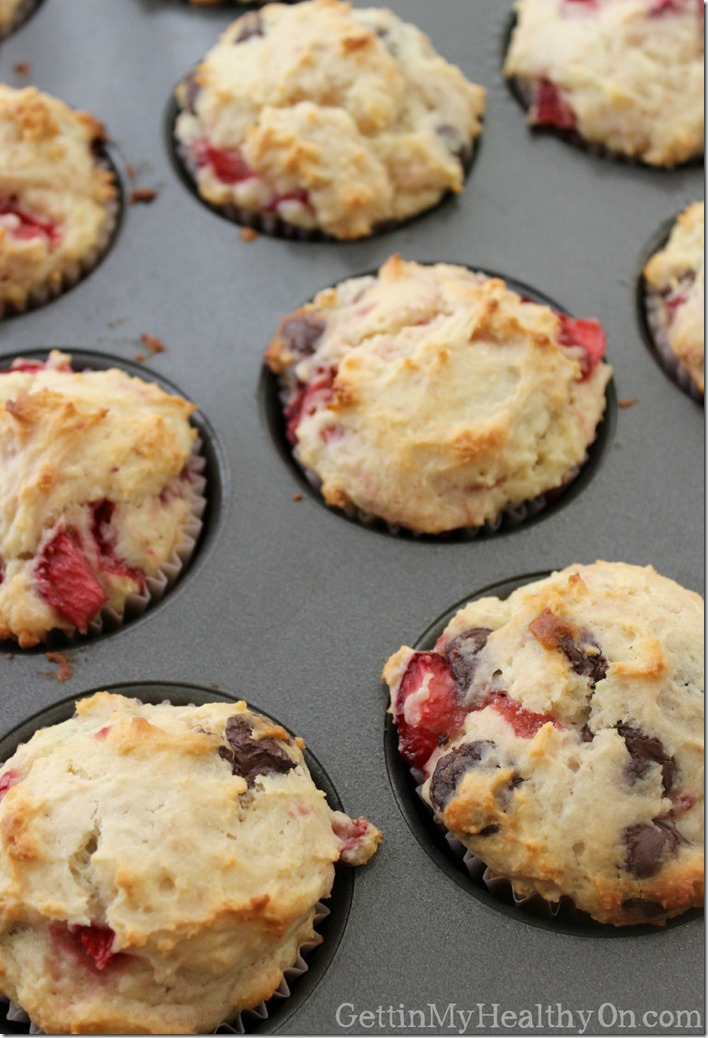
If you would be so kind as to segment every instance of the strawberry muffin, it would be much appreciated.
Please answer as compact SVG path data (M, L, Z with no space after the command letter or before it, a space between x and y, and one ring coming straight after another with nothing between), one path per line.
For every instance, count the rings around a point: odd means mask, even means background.
M665 921L703 903L703 600L649 567L599 562L589 566L575 565L517 589L505 600L490 597L471 602L457 613L429 652L403 647L384 666L401 754L422 780L421 795L439 821L518 896L538 895L551 903L567 898L597 921L618 926Z
M484 91L436 53L423 33L385 9L356 8L340 0L308 0L294 5L271 3L238 19L177 90L179 112L175 128L176 149L201 197L231 218L270 233L299 237L360 238L394 225L436 205L448 192L461 192L484 109Z
M103 127L92 115L69 108L63 101L29 87L18 91L0 83L0 315L20 312L54 297L92 270L105 252L117 223L119 193L116 177L98 155L98 147L105 139Z
M302 751L304 743L242 702L210 702L202 706L146 705L133 698L101 692L78 702L72 719L40 730L7 761L0 777L0 990L26 1011L35 1025L52 1034L189 1034L212 1031L221 1023L271 997L305 945L319 940L313 928L320 901L331 893L336 863L364 864L375 851L381 835L369 822L331 810L309 773Z
M529 123L534 127L549 128L595 147L655 166L671 167L704 154L704 6L702 0L516 0L517 18L505 64L505 74L510 77L528 106Z
M517 521L565 487L583 464L603 414L611 368L604 360L605 334L597 321L571 318L510 290L502 279L448 264L422 265L395 256L375 275L354 278L319 293L314 300L282 320L265 359L282 384L285 432L297 461L320 490L326 503L362 518L376 517L390 527L428 534L493 527L512 509Z
M201 485L193 455L197 432L188 419L196 406L117 369L74 372L69 356L53 350L45 363L19 360L0 374L0 639L16 639L22 649L36 645L54 631L85 634L108 616L118 623L134 598L143 599L143 607L158 588L167 568L187 559L200 529Z

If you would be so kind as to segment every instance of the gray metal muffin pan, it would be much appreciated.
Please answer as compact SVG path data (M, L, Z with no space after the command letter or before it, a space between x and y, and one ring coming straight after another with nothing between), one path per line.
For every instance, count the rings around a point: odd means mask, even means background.
M161 604L120 631L69 650L74 675L62 685L52 676L57 668L36 651L0 657L0 735L69 696L118 683L183 682L246 698L304 737L350 813L367 815L385 831L377 857L354 877L352 903L336 953L314 960L300 995L283 1004L260 1029L290 1034L357 1033L703 1033L704 932L700 917L649 933L569 932L478 898L422 846L398 803L384 755L385 694L378 679L384 660L403 643L413 644L453 604L493 584L596 558L646 564L702 592L704 529L703 411L662 372L644 341L634 302L637 279L647 246L663 223L704 191L699 165L663 172L588 154L550 135L532 135L501 74L501 53L511 13L507 0L391 0L394 11L424 29L441 52L489 91L483 140L464 194L392 233L353 244L298 243L263 237L247 244L235 226L211 213L180 182L164 141L171 88L234 17L234 8L197 9L179 0L49 0L0 48L0 74L11 85L35 84L104 119L125 184L157 190L153 204L126 206L121 230L109 254L88 278L60 299L0 325L0 357L58 345L132 361L143 333L158 336L168 348L142 365L145 376L165 377L198 404L215 438L213 458L222 497L191 570ZM574 315L600 317L607 332L617 399L638 401L613 413L606 445L590 479L542 517L507 533L464 541L399 538L346 521L305 492L271 435L261 364L278 319L326 285L377 267L393 252L418 261L446 260L505 274L550 296Z

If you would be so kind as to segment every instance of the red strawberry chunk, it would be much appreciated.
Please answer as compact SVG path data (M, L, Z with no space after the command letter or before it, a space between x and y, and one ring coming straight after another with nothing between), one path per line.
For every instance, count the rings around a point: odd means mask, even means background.
M585 8L591 10L597 10L599 6L598 0L565 0L566 9L570 10L575 9L581 9Z
M560 344L572 347L580 347L584 353L581 363L583 379L587 379L603 358L606 350L606 337L603 329L597 320L574 319L562 313L560 317L561 326L558 338Z
M102 971L110 964L114 957L111 951L115 936L114 932L110 927L92 924L87 926L79 925L69 927L70 932L77 937L83 951L92 961L97 970Z
M0 216L13 215L20 221L19 225L8 230L12 237L19 240L26 240L44 236L52 247L59 240L60 234L57 224L52 221L32 215L11 201L0 202Z
M304 417L314 414L316 410L326 406L332 401L334 395L333 386L336 375L336 368L321 369L311 383L301 385L295 397L284 409L284 413L286 421L286 435L290 444L295 445L297 441L297 428Z
M218 179L227 184L236 184L252 178L256 175L243 158L241 152L236 149L216 148L207 140L203 139L195 142L194 147L195 160L198 167L209 165Z
M576 127L576 118L572 109L564 99L558 88L548 80L540 80L537 85L534 100L530 112L530 120L533 125L551 125L561 129L570 130Z
M36 585L40 593L54 609L70 620L82 634L86 632L88 625L107 599L105 594L82 550L78 533L72 527L59 531L46 546L35 568Z
M115 550L115 537L110 525L115 506L113 502L106 499L92 505L93 512L91 530L99 552L99 565L101 570L118 576L127 577L137 582L141 589L144 589L146 580L144 571L140 568L129 565Z
M681 293L675 296L664 299L664 305L667 312L668 321L670 323L674 320L677 310L684 305L687 299L686 294Z
M528 710L517 701L509 697L505 691L493 690L485 698L484 706L491 706L499 712L512 727L517 735L523 738L532 738L546 723L551 722L557 729L563 729L562 725L550 714L541 714Z
M671 797L673 806L670 813L673 815L680 815L690 810L696 804L696 798L689 794L680 794L675 797Z
M22 775L18 772L12 769L9 769L0 776L0 801L11 788L22 780Z
M651 0L651 5L649 11L650 17L659 17L667 14L676 13L682 13L687 11L689 7L687 0ZM704 16L704 4L703 0L696 0L694 6L698 6L702 16Z
M339 860L345 863L351 863L358 845L367 834L370 827L368 821L364 818L351 819L347 818L345 822L338 819L333 821L332 826L333 831L341 843L340 856Z
M398 730L400 752L410 766L422 768L437 746L452 738L461 727L468 712L455 695L455 683L451 668L446 658L436 652L415 652L411 658L399 686L394 705L394 722ZM408 700L423 689L427 681L427 696L422 694L406 707Z

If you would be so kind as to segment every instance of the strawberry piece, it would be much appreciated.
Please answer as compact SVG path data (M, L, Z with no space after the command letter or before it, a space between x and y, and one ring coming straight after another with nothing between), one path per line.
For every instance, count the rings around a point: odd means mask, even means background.
M28 240L39 237L46 237L51 247L59 240L60 234L57 224L50 220L43 219L29 213L13 202L9 200L0 203L0 216L13 215L20 221L19 226L8 230L13 238L20 240Z
M664 305L667 312L667 317L669 324L673 321L676 315L676 313L680 307L684 305L687 300L687 296L682 293L664 300Z
M593 319L588 320L571 318L567 315L559 314L561 325L558 340L561 345L581 348L583 352L581 364L583 379L587 379L603 358L606 350L606 337L603 329L599 322Z
M671 798L673 806L670 813L675 816L682 814L690 810L696 804L696 798L689 794L680 794Z
M140 568L129 565L115 550L115 535L110 525L115 506L113 501L105 499L91 506L93 511L91 529L99 554L99 565L101 570L115 575L129 578L133 580L144 590L146 580L144 571Z
M450 739L462 725L468 711L459 701L455 692L455 682L451 667L446 658L436 652L415 652L411 658L399 686L394 705L394 722L398 730L400 753L410 766L422 768L435 749ZM421 696L406 710L406 704L410 697L421 690L427 681L427 697Z
M573 110L563 98L561 92L553 83L545 79L538 82L533 103L530 110L530 120L533 125L550 125L565 130L571 130L575 128L577 123Z
M23 779L20 773L12 769L9 769L0 776L0 801L4 797L7 791Z
M297 429L304 416L315 414L316 410L327 405L333 398L333 385L337 369L329 368L320 370L314 380L310 383L301 385L296 396L284 409L284 414L286 422L286 436L290 445L295 445L297 441Z
M239 150L213 147L207 140L203 139L195 142L194 147L195 160L198 167L211 166L215 176L223 182L229 184L236 184L251 178L256 175L243 158Z
M82 550L78 533L72 527L59 531L46 546L35 568L35 575L38 590L51 606L73 623L84 634L90 622L107 599Z
M77 937L83 951L92 961L97 970L102 971L110 964L114 957L111 951L115 936L114 932L110 927L91 924L87 926L79 925L69 927L70 933Z
M546 724L550 722L558 729L564 728L552 715L536 713L525 708L517 701L510 698L506 692L499 690L492 690L485 698L484 706L491 706L498 711L513 728L516 734L523 738L531 738Z

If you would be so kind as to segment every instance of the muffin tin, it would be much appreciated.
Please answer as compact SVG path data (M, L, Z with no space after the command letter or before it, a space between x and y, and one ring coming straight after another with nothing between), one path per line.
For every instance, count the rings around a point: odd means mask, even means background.
M703 172L697 165L664 172L592 155L551 136L532 134L500 71L511 7L507 0L392 0L393 11L427 31L437 49L489 92L481 146L463 195L393 232L352 244L295 242L261 236L246 242L238 227L208 211L179 180L165 140L173 86L215 40L239 9L191 7L181 0L45 0L33 18L1 45L0 74L12 86L31 82L104 120L127 196L137 187L157 191L154 202L126 205L120 233L101 265L76 288L41 308L0 323L0 367L15 354L59 346L75 354L96 351L134 366L135 353L145 354L144 377L165 378L198 404L210 444L213 500L206 533L186 574L160 604L113 634L81 642L67 654L74 673L61 685L43 654L9 649L0 659L0 735L92 688L147 682L194 685L250 700L306 739L346 809L362 813L384 830L384 844L371 863L352 878L351 905L338 889L332 904L346 920L335 954L314 952L308 973L256 1031L295 1034L391 1033L423 1018L395 1015L418 1010L435 1023L449 1007L471 1012L467 1033L515 1033L526 1009L524 1032L578 1033L581 1010L593 1012L585 1033L615 1033L623 1014L629 1033L701 1033L704 947L703 921L695 916L663 930L624 931L621 939L500 908L425 849L385 747L387 697L379 676L385 659L402 644L415 644L450 607L494 585L517 583L533 574L600 558L645 564L701 593L704 568L703 410L664 375L645 346L634 298L647 243L676 212L703 194ZM343 519L306 492L275 438L272 398L261 360L280 317L334 282L373 270L394 252L422 262L448 261L502 274L551 297L568 312L598 317L605 327L617 401L592 476L528 524L471 540L399 537ZM150 357L140 335L157 335L167 349Z

